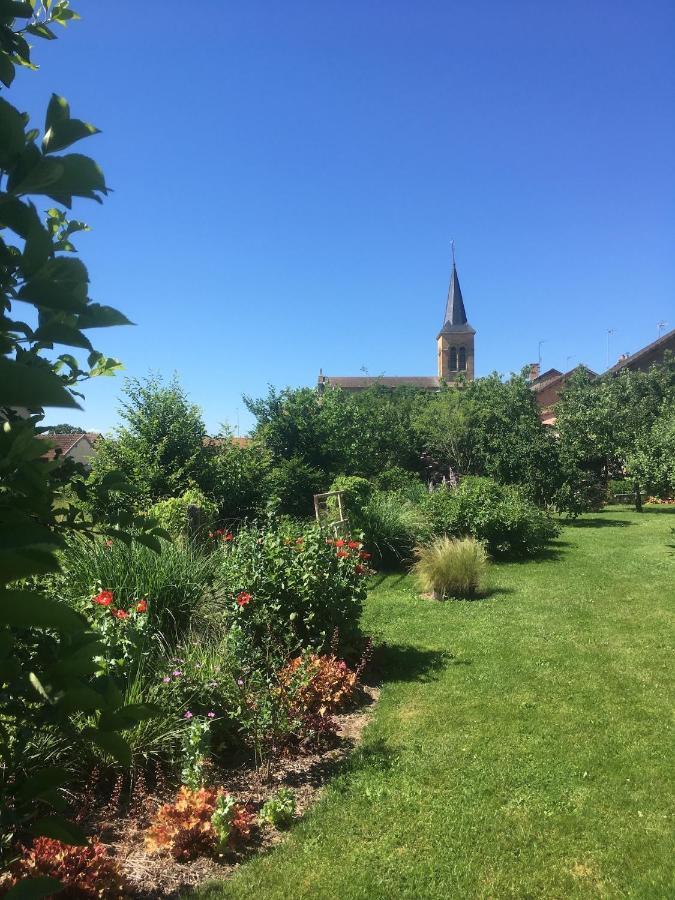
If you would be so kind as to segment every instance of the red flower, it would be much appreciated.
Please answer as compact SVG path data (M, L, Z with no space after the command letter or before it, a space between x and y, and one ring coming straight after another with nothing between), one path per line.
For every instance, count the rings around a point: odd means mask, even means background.
M339 548L344 546L346 542L342 539L339 539L335 541L335 546Z
M296 540L296 544L303 544L304 542L304 538L300 537L299 536Z
M371 554L370 553L365 551L360 551L359 556L360 558L366 560L371 558Z
M113 540L111 539L106 539L104 542L104 546L107 550L108 549L112 548L113 544Z
M361 564L357 564L355 567L355 572L360 575L361 575L365 574L366 570L364 566Z
M113 593L109 591L105 590L99 593L92 601L94 603L105 607L109 607L113 601Z
M114 609L110 611L114 617L121 620L125 619L129 617L129 613L122 609Z
M361 545L360 542L355 541L351 541L347 544L350 549L354 549L356 550L360 549Z
M347 551L342 550L338 550L336 554L336 556L340 558L344 558L349 557L349 552Z
M245 592L240 592L237 596L236 600L237 604L241 607L245 606L251 601L252 597L249 593Z
M136 612L143 613L147 612L148 606L146 599L141 599L138 603L136 607Z
M229 542L233 540L233 533L229 532L223 535L223 541Z

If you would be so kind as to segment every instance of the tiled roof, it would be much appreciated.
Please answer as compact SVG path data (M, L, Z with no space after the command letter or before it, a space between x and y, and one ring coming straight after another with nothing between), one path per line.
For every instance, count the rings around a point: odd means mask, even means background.
M38 437L47 440L55 446L47 451L44 458L53 459L57 454L57 450L60 455L65 456L82 438L86 438L92 446L100 436L99 433L84 433L66 434L60 433L42 434Z
M248 447L253 443L253 439L247 436L232 436L228 438L214 437L208 437L208 436L203 439L203 446L208 447L217 447L222 445L227 442L241 448Z
M613 366L608 369L606 374L612 374L617 373L625 368L631 368L632 365L639 364L642 358L655 351L670 349L675 350L675 328L653 342L625 358L621 359Z

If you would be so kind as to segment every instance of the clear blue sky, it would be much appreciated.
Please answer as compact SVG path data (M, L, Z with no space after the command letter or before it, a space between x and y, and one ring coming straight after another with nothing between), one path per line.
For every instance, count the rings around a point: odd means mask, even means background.
M544 366L568 367L582 361L599 370L606 366L606 330L613 327L612 358L655 339L659 319L675 327L675 6L671 0L542 2L538 0L441 0L230 2L109 3L72 0L82 17L50 44L35 40L39 73L19 72L12 95L40 124L52 89L70 99L73 114L95 123L104 133L78 146L100 161L115 192L101 208L83 201L75 211L95 228L76 242L91 274L93 299L122 308L138 327L98 332L100 349L123 358L129 375L178 372L192 399L202 406L209 430L240 418L242 434L252 423L239 398L275 386L314 384L320 366L329 374L435 374L435 339L442 320L449 270L449 240L456 240L458 268L469 319L476 329L476 374L514 371L535 358L542 338ZM47 421L69 420L102 431L114 425L121 377L89 385L85 414L51 411Z

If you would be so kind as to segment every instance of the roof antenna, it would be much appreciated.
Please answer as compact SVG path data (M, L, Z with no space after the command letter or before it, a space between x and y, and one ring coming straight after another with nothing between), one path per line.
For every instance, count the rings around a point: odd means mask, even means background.
M659 339L662 335L662 330L669 324L665 321L659 321L657 324L658 334Z

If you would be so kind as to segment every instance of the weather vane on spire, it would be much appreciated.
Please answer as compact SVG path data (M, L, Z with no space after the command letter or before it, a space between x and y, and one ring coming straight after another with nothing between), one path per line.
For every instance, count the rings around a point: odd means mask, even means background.
M453 268L455 265L455 243L453 238L451 241L451 250L452 256Z

